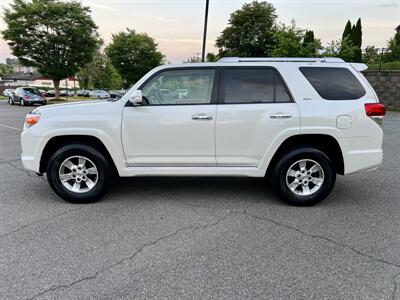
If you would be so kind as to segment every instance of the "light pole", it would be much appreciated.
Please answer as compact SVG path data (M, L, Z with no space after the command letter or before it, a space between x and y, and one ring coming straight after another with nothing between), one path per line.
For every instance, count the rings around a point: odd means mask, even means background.
M206 0L205 15L204 26L203 39L202 52L202 56L201 61L204 62L205 62L205 56L206 44L207 30L208 16L209 4L209 0Z

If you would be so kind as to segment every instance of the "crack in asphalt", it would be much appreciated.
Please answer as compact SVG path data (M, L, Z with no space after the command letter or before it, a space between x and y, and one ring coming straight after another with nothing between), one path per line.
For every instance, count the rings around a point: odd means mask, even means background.
M243 213L243 214L253 218L271 223L276 225L296 232L300 234L311 238L323 240L349 250L357 254L374 261L399 268L400 268L400 263L395 263L363 252L351 246L344 243L339 242L327 237L320 235L311 234L304 231L293 226L289 225L267 218L254 215L248 212L247 208Z
M174 237L180 233L191 230L193 232L200 229L211 228L219 224L234 214L242 214L257 220L274 224L276 226L283 227L310 238L322 240L349 250L363 257L375 262L381 263L395 267L400 268L400 264L382 259L366 253L364 253L357 249L344 243L341 243L327 237L308 233L297 228L271 219L254 215L248 212L249 209L257 205L259 201L248 206L241 211L233 210L223 216L214 222L202 225L194 226L190 226L178 229L172 233L160 237L154 240L148 242L141 246L139 249L129 256L125 257L110 265L100 269L93 274L81 278L68 284L55 285L43 291L28 299L34 299L48 293L61 289L67 289L75 285L85 281L94 279L102 273L122 264L125 262L133 259L141 253L147 248L153 246L162 241ZM395 299L397 288L397 279L400 275L399 273L392 277L394 284L394 289L391 298Z
M35 174L33 174L29 171L19 167L12 163L13 161L5 160L1 160L0 163L3 163L8 165L17 170L22 172L26 174L30 177L38 179L43 181L47 181L44 178L39 176Z
M177 235L182 232L191 230L193 231L210 227L211 228L217 225L227 219L228 217L237 212L233 211L214 222L202 225L194 226L190 226L178 229L172 233L162 236L154 240L148 242L142 245L139 249L129 256L125 257L110 265L102 268L91 275L83 277L79 279L68 284L56 285L49 288L40 292L32 297L27 299L31 300L53 291L60 289L67 289L75 285L88 280L94 279L100 274L122 264L126 261L134 259L138 255L145 249L154 245L164 240L168 239Z
M47 218L40 219L28 224L22 226L11 231L0 235L0 238L2 238L15 233L28 227L36 225L43 222L50 221L61 216L73 211L74 211L84 208L82 207L84 206L76 208L67 210L60 213Z

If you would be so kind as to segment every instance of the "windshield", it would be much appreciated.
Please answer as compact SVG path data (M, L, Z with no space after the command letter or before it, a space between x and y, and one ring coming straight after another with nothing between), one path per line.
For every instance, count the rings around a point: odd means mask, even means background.
M41 95L40 91L36 89L32 88L25 88L24 91L26 94Z

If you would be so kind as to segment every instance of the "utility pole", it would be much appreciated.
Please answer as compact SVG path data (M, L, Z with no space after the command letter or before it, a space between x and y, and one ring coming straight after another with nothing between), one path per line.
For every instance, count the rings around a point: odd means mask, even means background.
M204 26L203 39L202 52L202 56L201 60L204 64L205 60L205 54L206 46L207 28L208 18L209 4L209 0L206 0L205 15Z

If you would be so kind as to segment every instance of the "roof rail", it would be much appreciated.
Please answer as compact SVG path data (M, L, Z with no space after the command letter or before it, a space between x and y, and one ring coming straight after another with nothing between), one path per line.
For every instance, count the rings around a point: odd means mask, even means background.
M312 62L335 63L341 63L345 62L343 59L339 58L331 57L313 58L291 57L284 57L280 58L276 57L250 57L246 58L238 57L224 57L217 61L220 63L224 63L247 62Z

